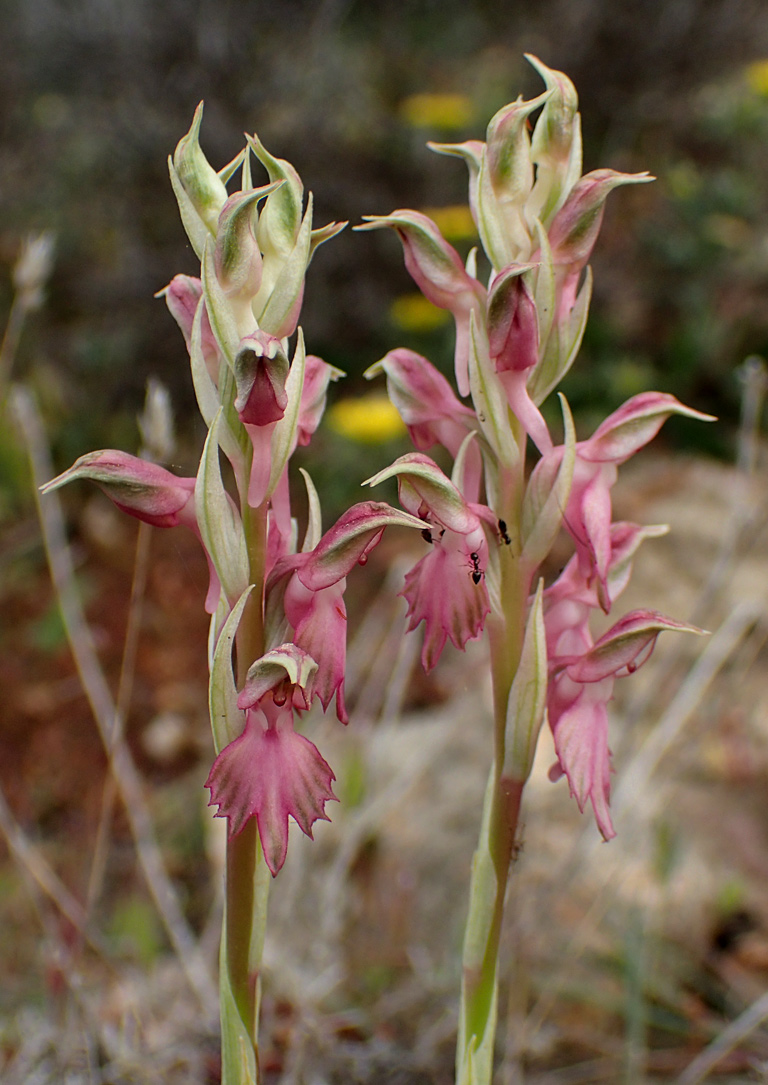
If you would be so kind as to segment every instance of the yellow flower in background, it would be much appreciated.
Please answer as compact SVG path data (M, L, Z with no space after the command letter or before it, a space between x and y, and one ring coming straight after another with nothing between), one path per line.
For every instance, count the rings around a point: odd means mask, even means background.
M404 121L414 127L427 128L440 128L446 130L462 129L473 119L474 109L471 99L465 95L457 93L419 93L406 98L401 102L400 111Z
M361 397L341 399L331 406L326 414L327 423L334 432L349 439L367 444L379 444L405 435L406 428L396 409L383 393L372 393Z
M748 65L745 71L747 82L752 91L762 96L768 97L768 59L762 59L754 62Z
M442 326L451 319L450 314L446 311L436 306L420 293L415 292L399 296L393 301L390 308L390 316L393 322L404 331L415 332L428 332Z
M423 212L434 221L445 239L451 241L459 241L475 239L477 235L477 230L469 206L465 204L459 204L433 208L425 208Z

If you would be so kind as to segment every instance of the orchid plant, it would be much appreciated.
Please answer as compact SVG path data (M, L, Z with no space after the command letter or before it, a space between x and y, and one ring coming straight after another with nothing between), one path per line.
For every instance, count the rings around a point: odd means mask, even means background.
M300 545L291 512L288 465L296 446L308 444L322 417L329 383L343 374L317 357L306 354L299 318L307 268L316 247L339 232L345 223L312 229L312 195L305 202L302 182L290 163L272 156L255 136L230 164L216 172L199 147L202 105L168 165L186 233L201 264L199 278L178 274L162 293L186 340L198 406L209 430L196 477L179 477L157 464L120 451L103 450L85 455L43 489L48 491L80 478L93 481L125 512L156 527L186 526L201 541L209 567L209 707L216 757L206 783L218 816L227 818L226 890L220 964L223 1083L231 1085L259 1082L257 1031L260 993L260 973L269 881L284 866L290 817L309 838L333 796L334 773L314 743L296 728L302 714L318 699L325 711L333 700L339 721L348 722L344 698L346 619L344 596L347 576L357 564L364 564L388 525L426 529L424 521L381 502L365 501L353 506L323 535L319 497L305 471L309 523ZM251 173L251 156L265 168L269 183L255 187ZM227 459L235 483L231 494L222 479L221 454ZM230 194L226 186L240 170L241 186ZM296 334L289 362L289 339Z
M488 630L495 721L493 757L472 871L465 941L456 1071L459 1085L486 1085L491 1082L497 1006L498 953L508 872L515 852L521 801L545 718L554 739L553 781L564 775L581 811L589 801L604 839L614 836L609 806L611 764L607 709L616 679L632 673L648 658L662 630L702 631L647 609L623 615L597 640L590 631L591 618L599 611L608 614L629 580L634 556L642 541L667 529L612 521L611 492L621 465L653 438L670 414L709 419L663 392L638 394L609 416L587 440L577 441L569 408L561 394L564 442L556 444L540 408L574 363L586 325L592 282L588 262L599 231L608 194L619 186L649 182L651 176L600 169L583 175L577 92L567 77L528 56L545 83L545 92L529 101L517 100L498 111L488 125L486 141L430 145L436 152L464 159L469 171L469 204L490 270L481 282L476 249L465 264L429 217L411 209L370 217L358 230L393 229L402 241L406 267L427 300L451 313L456 325L455 374L457 392L427 359L406 348L395 348L368 370L367 376L386 375L390 397L417 448L368 480L372 485L395 476L403 508L430 525L422 534L429 551L406 576L404 589L411 631L424 621L422 662L427 671L436 664L448 639L459 649ZM562 529L572 539L574 554L559 576L545 588L541 568ZM454 462L450 478L424 451L439 445Z
M127 513L158 527L186 526L200 539L209 567L209 707L216 756L206 783L218 815L228 821L224 928L220 962L223 1080L227 1085L258 1082L259 977L269 881L285 863L290 817L308 837L333 796L334 773L299 723L315 699L345 723L346 577L370 555L388 525L418 529L428 550L404 581L409 630L424 623L423 666L434 668L448 640L459 649L488 629L495 718L493 758L471 880L457 1058L457 1080L464 1085L491 1081L497 998L497 960L506 886L523 792L545 718L555 739L553 778L564 774L581 809L590 801L602 836L612 837L607 708L615 680L642 665L662 630L698 630L646 609L627 614L595 641L589 623L597 610L609 613L628 580L639 543L666 529L612 521L611 492L620 465L650 441L670 414L707 418L661 392L635 396L580 442L563 397L564 440L557 445L539 408L570 368L580 346L590 300L589 259L611 189L652 179L603 169L581 176L580 124L575 90L567 77L530 58L546 84L544 94L503 107L490 122L486 140L433 147L465 160L470 174L470 206L491 271L482 284L475 250L465 266L431 219L413 210L368 219L360 229L394 228L403 243L406 266L425 296L456 319L455 390L428 360L403 347L391 351L367 373L381 374L416 447L368 482L397 478L402 511L375 500L357 503L323 534L319 497L305 471L309 524L300 543L291 508L288 471L294 449L309 442L322 417L328 386L342 374L305 350L299 319L307 267L317 246L336 235L344 223L312 228L312 202L293 166L269 153L255 135L233 161L217 172L199 147L202 104L168 164L184 227L200 263L200 277L177 275L162 293L186 340L196 398L208 431L196 477L178 477L158 464L112 449L87 454L43 489L89 478ZM559 577L545 589L540 570L562 528L572 537L575 553ZM454 462L450 478L425 451L437 443ZM266 170L267 184L253 185L252 158ZM223 483L222 455L228 462L233 485Z

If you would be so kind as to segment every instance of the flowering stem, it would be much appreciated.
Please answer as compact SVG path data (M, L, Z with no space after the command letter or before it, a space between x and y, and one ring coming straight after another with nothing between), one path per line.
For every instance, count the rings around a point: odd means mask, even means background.
M456 1085L490 1085L493 1069L493 1054L497 1013L497 965L507 880L515 849L515 841L524 781L506 780L503 775L509 695L521 656L527 601L530 583L509 545L500 550L500 579L501 613L489 620L489 631L494 708L494 757L486 790L479 841L473 860L468 914L463 953L463 969L456 1066ZM510 498L516 489L509 477L502 479L506 499L501 502L507 525L519 523L519 514Z
M260 971L265 931L270 877L261 849L256 818L250 818L241 831L227 840L225 907L223 926L223 948L221 964L222 1085L250 1085L259 1081L258 1048L258 1022L260 995ZM266 549L266 508L251 509L244 504L243 517L249 560L250 580L256 587L249 598L236 638L238 688L242 688L249 665L264 652L263 603Z

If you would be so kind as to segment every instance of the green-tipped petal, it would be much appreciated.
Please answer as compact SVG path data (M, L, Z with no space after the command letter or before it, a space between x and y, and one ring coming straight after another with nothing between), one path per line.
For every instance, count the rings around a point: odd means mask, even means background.
M429 457L421 453L408 453L368 480L363 484L374 485L389 478L396 477L401 486L401 500L403 496L402 486L407 485L413 494L419 495L413 502L416 507L422 500L445 527L461 534L466 534L474 529L477 523L477 516L468 507L464 498L455 485Z
M531 143L531 158L536 166L536 179L528 204L528 212L548 224L581 174L582 154L580 120L578 112L578 98L574 85L564 73L549 68L534 56L526 53L526 58L542 77L550 94L535 127Z
M270 650L252 664L248 671L243 689L238 699L238 708L247 709L257 704L268 691L285 683L306 690L317 668L317 663L304 651L292 643L286 643Z
M385 503L368 501L354 505L343 514L336 523L323 537L313 551L309 561L297 570L297 576L304 586L314 591L336 584L352 570L356 564L364 564L370 551L377 543L386 527L399 526L422 530L430 526L416 517L391 507Z
M211 235L216 235L219 214L227 199L227 191L223 181L210 164L200 148L199 135L203 112L202 101L196 109L190 131L179 141L173 156L173 164L175 175L189 199L192 206Z
M274 255L286 259L293 250L302 221L303 185L295 168L285 160L276 158L268 152L256 135L246 137L251 150L267 171L271 182L285 182L268 199L259 220L258 239L264 256Z
M281 181L250 191L237 193L228 199L219 216L215 250L215 265L217 277L226 295L240 294L251 296L256 294L260 286L262 271L262 258L256 239L256 230L258 221L257 202L276 190Z
M698 635L706 635L706 631L687 623L678 622L654 611L638 610L627 614L596 642L592 648L575 662L565 668L567 673L574 682L585 683L599 682L610 676L620 676L633 673L648 659L659 634L666 630L692 633Z

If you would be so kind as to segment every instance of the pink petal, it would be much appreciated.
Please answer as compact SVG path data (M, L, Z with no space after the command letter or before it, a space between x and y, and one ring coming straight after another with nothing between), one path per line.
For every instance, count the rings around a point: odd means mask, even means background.
M488 298L488 329L490 354L497 372L526 372L537 364L539 357L539 337L536 304L520 273L529 265L512 264L497 275L491 285Z
M237 396L234 405L243 424L261 427L277 422L283 417L287 403L285 385L289 369L289 364L279 339L258 329L241 340L240 346L234 362L234 369L237 386Z
M600 425L591 438L579 444L579 455L585 460L621 464L652 440L666 420L674 413L699 420L713 420L711 416L687 407L670 394L650 391L634 396L615 411Z
M340 371L329 365L317 356L307 355L305 365L305 373L301 396L297 429L297 443L302 446L307 445L318 426L322 417L326 403L328 384L340 376Z
M568 665L568 673L575 681L583 683L596 683L609 676L621 677L633 673L649 658L659 634L665 630L698 633L704 632L697 627L671 619L655 611L640 609L626 614L605 633L582 658Z
M96 482L119 509L156 527L171 527L183 523L194 523L192 496L196 479L176 476L158 465L118 450L101 450L81 456L71 468L44 486L42 492L54 489L77 479L87 479Z
M272 435L276 422L268 425L244 425L249 437L253 448L248 494L248 503L250 507L257 508L263 503L268 487L272 465L272 456L271 447Z
M450 533L446 532L443 544L436 539L431 550L406 576L402 594L408 602L408 631L414 630L423 619L425 623L422 663L427 672L435 666L448 638L458 648L463 650L468 641L476 638L482 633L485 619L490 610L487 588L483 579L474 582L482 566L478 561L476 569L470 556L457 546L451 546Z
M219 806L215 816L228 818L228 834L230 838L240 832L251 817L256 817L265 860L274 877L285 862L288 842L288 817L292 816L303 832L311 838L314 820L330 820L324 811L325 802L335 799L332 789L334 774L313 743L294 731L291 708L274 709L275 720L271 726L263 712L249 711L244 732L223 750L216 759L205 785L211 792L210 805Z
M308 590L295 575L289 583L284 596L285 615L293 628L295 644L315 660L318 666L311 688L311 695L319 697L325 711L335 693L337 715L340 721L346 724L348 720L344 699L344 680L346 657L347 618L343 595L346 585L345 578L332 586L315 591Z
M615 836L609 810L611 761L608 739L607 703L612 694L613 680L608 679L590 686L579 686L563 675L555 681L550 700L571 701L559 712L556 703L550 709L550 722L560 766L568 779L571 794L582 812L588 799L592 804L597 824L602 836L607 840Z
M525 371L503 370L498 373L500 381L504 389L509 407L542 455L552 451L553 445L546 423L540 411L528 394L526 383L527 375Z

